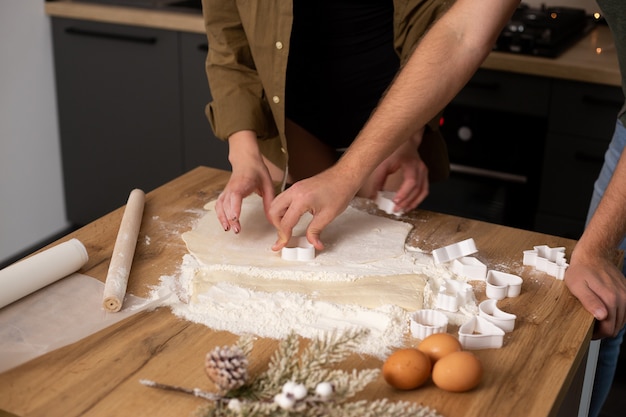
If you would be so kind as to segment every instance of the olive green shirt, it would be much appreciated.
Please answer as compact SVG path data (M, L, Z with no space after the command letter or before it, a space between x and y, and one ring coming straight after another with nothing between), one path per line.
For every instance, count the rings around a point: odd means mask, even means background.
M213 101L206 106L206 114L216 136L224 140L237 131L251 130L256 132L261 152L279 167L286 167L288 155L285 136L285 94L286 74L293 16L291 0L203 0L203 12L209 46L206 68ZM416 45L427 29L450 5L453 0L394 0L394 44L401 61L405 62ZM438 117L428 125L420 149L420 155L429 168L431 179L439 179L447 176L449 166L444 140L438 132Z

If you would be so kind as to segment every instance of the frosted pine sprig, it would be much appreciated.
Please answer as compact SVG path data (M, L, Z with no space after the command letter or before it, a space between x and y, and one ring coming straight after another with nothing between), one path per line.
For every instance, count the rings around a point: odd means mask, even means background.
M219 395L197 389L189 389L143 380L143 384L152 387L183 392L209 400L209 404L197 410L195 416L202 417L233 416L250 417L256 416L345 417L442 417L435 411L425 406L408 402L391 402L386 399L348 401L379 376L380 369L370 369L346 371L333 367L354 352L359 343L367 334L367 330L352 330L342 333L331 333L308 342L303 350L300 345L301 340L295 333L281 340L265 371L252 380L247 373L248 365L247 357L252 352L252 338L242 337L237 345L216 348L207 355L206 364L207 373L221 390Z

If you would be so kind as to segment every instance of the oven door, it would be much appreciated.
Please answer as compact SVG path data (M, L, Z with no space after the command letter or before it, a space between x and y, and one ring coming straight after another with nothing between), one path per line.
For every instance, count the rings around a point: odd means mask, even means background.
M536 116L456 105L450 105L444 113L442 132L447 143L451 165L451 173L449 179L430 185L430 194L420 207L429 210L526 229L532 229L538 200L543 153L547 128L547 119Z

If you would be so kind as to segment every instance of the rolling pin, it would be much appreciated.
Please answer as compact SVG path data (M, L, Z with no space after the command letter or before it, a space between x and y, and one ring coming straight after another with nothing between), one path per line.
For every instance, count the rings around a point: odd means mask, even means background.
M133 189L130 194L125 208L113 251L107 275L103 296L103 306L106 311L111 312L117 312L121 310L124 299L139 232L142 219L145 200L145 195L143 191L139 189Z

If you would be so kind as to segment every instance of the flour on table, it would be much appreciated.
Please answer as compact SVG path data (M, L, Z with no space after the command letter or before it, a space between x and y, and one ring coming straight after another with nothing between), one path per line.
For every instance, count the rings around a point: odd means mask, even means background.
M174 313L189 320L200 323L217 330L225 330L237 334L252 333L262 337L283 338L293 331L304 337L313 338L327 331L363 327L371 331L360 352L383 357L393 348L404 345L410 312L432 307L433 289L439 288L444 278L456 278L445 266L434 264L430 255L405 247L405 241L413 226L406 222L370 214L351 206L324 229L322 237L326 248L312 261L286 261L270 249L276 238L276 231L265 217L260 196L252 195L243 200L241 216L242 231L238 234L224 231L217 219L214 200L205 206L206 214L198 221L193 230L182 234L190 255L184 256L179 277L162 277L162 286L169 286L179 295L169 303ZM451 316L451 323L462 322L467 316L476 312L475 299L462 312ZM305 216L294 230L294 235L302 235L311 217Z

